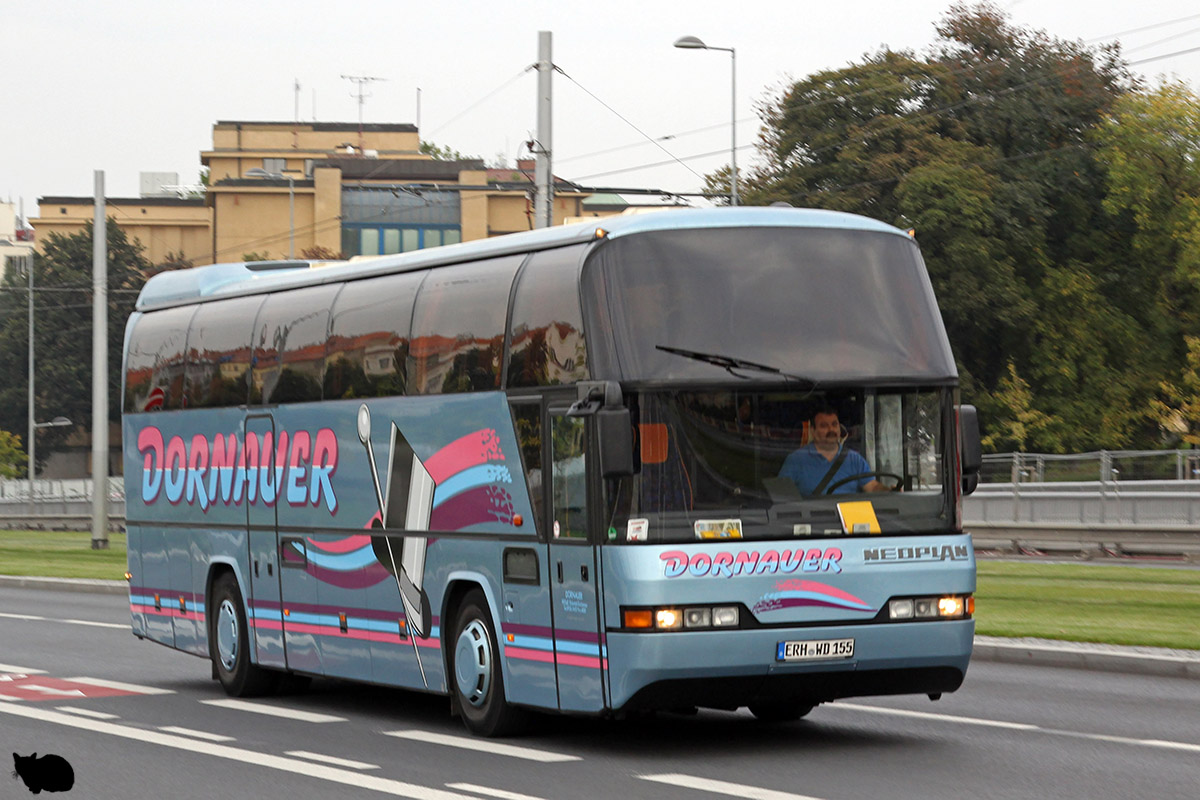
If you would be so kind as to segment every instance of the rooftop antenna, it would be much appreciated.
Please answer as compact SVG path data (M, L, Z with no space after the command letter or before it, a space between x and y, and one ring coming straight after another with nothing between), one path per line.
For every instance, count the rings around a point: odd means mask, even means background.
M301 86L298 78L294 78L294 121L298 123L300 120L300 96Z
M367 76L342 75L341 77L354 83L357 87L357 93L350 96L357 96L359 113L359 148L362 149L364 144L363 139L363 109L365 98L371 96L365 92L366 86L373 82L388 80L384 78Z

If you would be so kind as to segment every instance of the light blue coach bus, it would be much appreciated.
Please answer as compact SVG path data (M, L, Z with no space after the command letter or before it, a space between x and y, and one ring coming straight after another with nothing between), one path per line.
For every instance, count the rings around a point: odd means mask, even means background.
M317 269L305 262L223 264L158 275L145 285L126 330L123 401L131 612L134 634L208 659L227 693L246 696L275 690L283 676L327 676L446 694L471 731L496 736L516 728L529 709L602 716L644 709L747 708L764 720L796 719L820 703L854 695L952 692L962 683L972 649L975 564L970 538L961 530L961 501L980 465L974 408L958 405L954 361L918 247L904 231L858 216L813 210L741 208L663 212L563 227ZM790 464L806 458L827 473L807 485Z

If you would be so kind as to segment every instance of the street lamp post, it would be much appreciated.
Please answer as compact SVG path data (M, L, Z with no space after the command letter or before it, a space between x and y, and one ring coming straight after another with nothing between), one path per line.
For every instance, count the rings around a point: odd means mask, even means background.
M289 259L295 259L295 226L294 203L294 180L292 176L277 172L271 172L261 168L251 168L246 171L245 176L250 177L265 178L277 180L286 178L289 186Z
M737 144L736 131L737 114L736 109L736 53L735 48L729 48L709 46L696 36L684 36L674 42L675 48L688 49L703 49L729 52L731 56L731 188L730 199L732 207L739 205L738 184L738 177L736 155Z
M67 426L74 425L71 420L63 416L59 416L48 422L35 422L31 406L29 421L30 433L28 447L28 455L29 507L31 517L34 512L34 482L35 476L36 430L46 428Z

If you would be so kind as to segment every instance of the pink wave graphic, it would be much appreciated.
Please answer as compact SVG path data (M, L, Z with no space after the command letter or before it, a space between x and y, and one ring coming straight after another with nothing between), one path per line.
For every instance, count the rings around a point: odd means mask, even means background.
M370 544L371 540L370 536L358 534L348 536L344 538L330 542L319 542L310 537L306 537L307 543L313 547L324 552L336 554L352 552Z
M505 489L492 485L475 488L457 495L433 509L430 521L430 527L435 530L456 530L477 524L498 522L511 525L515 511L511 495Z
M505 460L495 429L481 429L462 437L439 450L425 462L425 466L436 485L458 472L491 461L501 461Z

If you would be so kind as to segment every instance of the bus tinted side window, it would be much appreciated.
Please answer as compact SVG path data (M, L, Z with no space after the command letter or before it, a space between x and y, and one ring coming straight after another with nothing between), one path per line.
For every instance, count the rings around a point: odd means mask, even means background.
M266 404L320 401L322 390L329 309L339 286L317 286L272 294L268 296L255 328L254 366L252 371L251 404Z
M397 274L347 283L334 301L325 358L324 399L331 400L404 394L406 361L408 357L409 328L414 298L425 272Z
M210 408L242 405L247 402L247 377L251 364L251 334L258 311L263 302L263 297L244 297L207 303L200 306L192 320L188 335L188 373L187 390L188 406L194 408Z
M588 361L580 305L578 281L582 247L568 247L535 253L520 275L515 294L509 348L508 387L524 387L571 383L588 378Z
M189 322L195 309L191 307L180 307L149 313L142 316L131 333L126 367L124 411L130 413L178 409L183 407L185 359L185 347Z
M408 394L429 394L495 390L501 387L501 364L509 294L514 276L525 256L514 255L485 261L432 269L421 287L414 312L408 381Z

